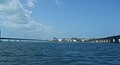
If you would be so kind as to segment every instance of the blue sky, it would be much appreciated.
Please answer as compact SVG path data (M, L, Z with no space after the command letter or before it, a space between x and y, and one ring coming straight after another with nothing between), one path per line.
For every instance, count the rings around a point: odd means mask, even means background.
M0 26L2 30L2 36L5 37L16 37L29 38L33 38L48 39L54 37L64 38L75 37L89 38L96 37L101 37L120 34L120 29L119 31L120 25L120 0L1 0L0 3Z

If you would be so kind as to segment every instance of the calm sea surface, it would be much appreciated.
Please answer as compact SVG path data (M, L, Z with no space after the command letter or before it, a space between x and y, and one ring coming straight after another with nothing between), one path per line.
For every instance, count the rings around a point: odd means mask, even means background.
M21 42L17 43L6 43L0 42L0 65L120 65L120 44L108 43L50 43L46 42L42 43L22 43L24 42L20 43Z

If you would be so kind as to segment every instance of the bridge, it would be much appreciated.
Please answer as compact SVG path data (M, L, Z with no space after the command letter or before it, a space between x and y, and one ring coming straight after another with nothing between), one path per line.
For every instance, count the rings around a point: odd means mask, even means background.
M41 42L46 40L35 39L31 39L19 38L9 38L1 37L1 28L0 30L0 42L5 42L3 41L7 42L5 41L10 42L14 42L12 41L17 42L17 41L20 42Z
M89 39L85 42L101 42L114 43L119 43L120 35L115 35L117 36L112 36L101 38Z
M34 39L30 39L18 38L0 38L0 42L5 42L3 41L12 42L41 42L45 40Z

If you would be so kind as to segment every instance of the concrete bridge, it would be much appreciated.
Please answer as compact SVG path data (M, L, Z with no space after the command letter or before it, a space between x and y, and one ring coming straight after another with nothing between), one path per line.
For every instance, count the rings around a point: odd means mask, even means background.
M29 39L17 38L0 38L0 42L5 42L3 41L12 42L40 42L45 40L33 39Z
M1 28L0 30L0 42L6 41L9 42L14 42L12 41L17 42L17 41L20 42L39 42L44 41L46 40L34 39L30 39L18 38L9 38L1 37Z
M111 36L102 38L98 38L92 39L87 40L87 42L101 42L114 43L119 43L120 35L115 35L117 36Z

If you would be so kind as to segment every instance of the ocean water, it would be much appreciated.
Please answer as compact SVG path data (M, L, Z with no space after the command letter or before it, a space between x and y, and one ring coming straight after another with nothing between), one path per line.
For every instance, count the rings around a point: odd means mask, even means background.
M110 43L61 43L43 42L38 43L36 42L32 43L25 42L27 43L19 42L9 42L11 43L5 42L1 42L0 45L0 65L120 65L120 44Z

